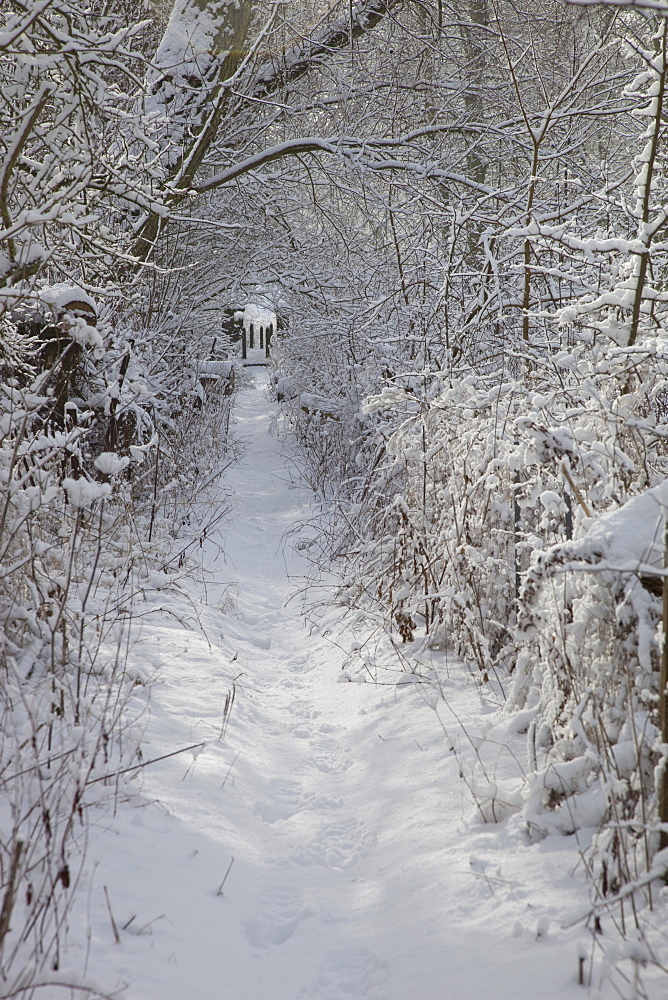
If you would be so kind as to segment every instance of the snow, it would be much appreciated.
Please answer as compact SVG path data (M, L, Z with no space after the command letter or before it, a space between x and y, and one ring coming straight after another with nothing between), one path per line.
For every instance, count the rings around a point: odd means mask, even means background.
M177 0L173 7L168 25L155 57L154 64L165 72L184 81L189 75L200 79L206 76L209 66L214 39L219 28L218 16L209 12L204 5L198 4L194 5L188 0Z
M588 529L581 539L552 547L551 551L560 551L570 560L563 565L568 569L591 568L592 562L600 570L635 573L640 572L655 573L663 567L663 527L668 507L668 479L630 500L620 508L589 522Z
M95 460L94 464L97 469L104 474L111 476L119 475L127 466L131 460L127 457L123 456L119 456L113 452L102 452Z
M602 915L603 936L591 937L582 920L590 908L580 854L584 841L558 831L532 843L519 811L524 781L523 737L487 690L481 692L465 668L442 653L421 653L418 675L402 673L385 642L346 629L336 608L316 618L299 542L313 536L317 501L288 474L298 459L290 440L276 433L280 422L262 370L238 404L236 430L248 443L243 459L229 469L220 497L233 496L234 509L224 527L202 539L203 574L184 595L161 593L161 604L147 602L131 646L129 668L153 680L136 694L144 762L118 793L111 782L109 811L95 813L64 964L101 984L119 1000L476 1000L576 1000L617 996L605 972L620 963L631 978L639 959L617 947L612 922ZM49 1000L65 995L55 984L39 992ZM576 983L581 959L591 985ZM429 681L437 672L442 696ZM596 806L574 798L576 809ZM578 761L566 770L577 778Z
M72 302L83 303L89 306L92 312L97 315L97 307L93 298L79 286L68 283L58 283L53 285L43 286L40 290L39 296L41 300L51 305L56 309L64 309Z
M198 362L198 370L201 375L214 376L225 376L229 375L232 368L232 362L225 360L203 360Z
M254 303L247 304L243 312L243 322L246 329L248 331L250 324L254 324L255 330L258 331L261 325L266 329L270 324L275 332L276 328L276 315L274 311L261 305Z
M656 568L660 567L663 554L662 537L662 527L668 505L668 480L630 500L619 510L603 516L588 532L589 541L595 544L600 542L605 546L608 564L617 568L637 568L640 563Z
M100 499L104 499L110 495L111 489L110 485L106 483L96 483L83 478L76 479L67 477L63 479L62 484L66 492L68 502L73 506L81 509L89 507L93 502Z
M67 323L66 328L69 336L83 347L89 347L93 349L94 357L100 359L104 354L104 343L102 338L95 328L87 323L83 317L75 317L74 320Z

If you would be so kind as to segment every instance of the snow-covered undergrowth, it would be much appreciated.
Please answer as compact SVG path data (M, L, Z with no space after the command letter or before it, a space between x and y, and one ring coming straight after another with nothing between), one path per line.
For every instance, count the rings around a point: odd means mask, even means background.
M583 334L581 339L532 350L522 345L512 362L518 377L430 372L382 378L363 398L341 377L330 382L328 396L285 347L282 368L284 406L301 441L315 487L327 480L332 519L312 547L313 559L335 558L343 574L337 598L357 620L389 632L405 670L420 673L420 651L448 648L469 665L475 682L496 692L527 741L522 780L514 789L500 789L484 780L475 785L481 811L490 822L517 811L533 839L583 830L595 833L585 853L595 907L615 909L622 928L635 933L642 923L637 912L656 901L654 858L659 846L657 804L663 755L658 708L661 545L647 546L648 538L660 544L664 512L663 493L652 494L653 517L643 533L634 514L606 524L603 514L626 511L626 502L665 482L668 472L665 446L668 357L665 337L653 337L627 349ZM620 537L628 540L624 564L607 557Z
M665 980L637 942L624 945L607 913L600 913L600 935L589 913L584 857L592 831L531 839L516 804L526 784L523 733L493 688L471 685L467 667L447 651L403 644L414 671L403 671L387 634L374 634L335 607L310 608L316 592L307 585L309 540L317 535L319 498L295 478L301 461L261 383L240 395L234 431L248 443L243 458L227 470L222 497L232 496L233 508L221 529L206 534L201 551L208 574L205 588L192 579L175 599L148 601L129 662L150 664L156 682L137 694L150 705L141 746L148 766L134 772L125 789L135 793L112 816L101 814L93 832L66 957L68 968L86 968L86 982L124 1000L221 1000L424 1000L498 998L502 1000L613 1000L621 995L660 1000ZM337 581L326 571L316 581L323 594ZM651 934L660 943L663 910L657 909Z
M0 655L0 871L3 888L0 910L1 996L30 996L47 983L66 985L59 972L67 935L68 918L84 863L90 815L115 808L121 774L140 765L142 703L132 695L150 676L140 665L126 666L136 621L181 591L181 579L195 567L188 554L225 511L220 499L213 505L204 487L223 469L235 376L230 369L216 386L198 387L196 374L182 404L160 391L160 381L121 338L113 338L108 323L97 330L65 307L54 326L17 327L6 317L1 333L3 345L18 345L14 358L5 353L0 390ZM213 446L220 459L193 474L191 468ZM199 506L185 487L195 481Z

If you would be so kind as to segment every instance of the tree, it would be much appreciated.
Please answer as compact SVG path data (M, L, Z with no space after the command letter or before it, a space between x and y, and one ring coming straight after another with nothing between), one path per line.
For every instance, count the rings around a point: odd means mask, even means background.
M127 254L127 234L124 222L127 206L153 204L154 172L150 157L141 154L152 146L151 127L133 108L143 57L132 45L140 38L143 25L114 23L115 19L83 13L79 5L62 0L47 0L36 7L12 0L1 17L3 30L0 45L0 148L3 154L0 175L1 256L0 280L5 308L27 290L30 277L48 271L53 279L67 279L104 287Z

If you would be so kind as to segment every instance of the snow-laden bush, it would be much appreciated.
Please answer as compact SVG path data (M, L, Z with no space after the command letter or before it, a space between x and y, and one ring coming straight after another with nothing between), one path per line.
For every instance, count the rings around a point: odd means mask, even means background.
M570 332L567 340L532 349L523 345L512 361L519 378L431 373L430 378L395 378L356 408L349 402L338 420L310 415L292 404L294 426L317 460L319 476L336 482L337 515L326 539L330 552L345 557L339 601L394 633L398 645L409 642L454 649L483 682L490 681L507 700L508 711L523 713L528 743L524 817L532 836L593 826L602 830L593 867L603 891L610 893L636 877L656 848L654 770L657 765L658 598L641 584L633 568L605 568L587 540L600 519L667 480L668 338L660 334L623 349L605 338ZM357 475L340 475L357 464Z
M117 317L91 326L72 312L71 293L67 303L55 304L53 316L19 301L14 318L1 320L0 343L5 345L0 390L0 864L0 972L3 997L23 995L49 983L67 986L60 968L69 911L83 862L90 812L113 803L119 792L119 773L137 763L143 701L132 694L147 679L128 672L126 664L133 620L148 593L178 589L180 575L191 570L187 550L221 511L193 506L193 491L221 470L236 379L232 369L204 383L198 377L196 358L170 382L150 349L143 350ZM191 537L175 537L186 519Z
M662 776L658 707L659 649L656 641L660 610L661 577L657 573L663 563L663 528L668 509L668 479L593 521L578 539L553 545L536 556L525 579L518 631L519 652L509 707L526 709L531 789L523 813L533 835L556 831L570 833L582 826L601 827L590 864L604 897L642 876L659 844L656 816Z
M135 680L124 670L124 644L132 611L131 583L149 568L136 557L115 476L105 483L73 474L72 464L81 454L83 431L76 427L54 431L42 417L51 400L30 387L24 390L6 384L0 387L0 468L2 503L0 510L0 668L2 672L0 703L0 829L0 862L4 891L0 933L3 993L10 996L58 968L69 906L78 876L86 834L86 814L95 803L113 793L113 786L100 779L132 761L137 743L129 738L125 712Z

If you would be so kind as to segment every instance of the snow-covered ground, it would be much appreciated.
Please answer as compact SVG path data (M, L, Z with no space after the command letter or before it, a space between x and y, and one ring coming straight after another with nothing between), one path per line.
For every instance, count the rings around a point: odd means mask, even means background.
M115 816L98 814L74 913L66 964L100 984L110 995L135 1000L563 1000L618 996L605 976L601 954L581 919L590 905L576 838L556 834L531 844L516 813L497 823L484 823L468 788L475 784L482 801L494 780L513 794L524 774L523 739L487 696L481 696L466 669L437 654L444 699L399 673L380 670L377 684L347 682L353 637L333 610L315 627L304 622L300 592L307 564L295 545L301 525L313 517L310 491L293 483L291 443L276 433L277 411L266 390L266 371L254 369L256 384L241 395L235 431L248 442L244 456L228 473L224 488L233 491L234 511L218 534L203 540L203 557L212 578L191 586L190 600L165 599L165 611L145 615L130 660L156 679L145 692L143 752L147 761L203 741L206 746L148 765L137 773L135 798L119 797ZM387 649L363 652L397 670ZM602 914L603 949L612 926Z

